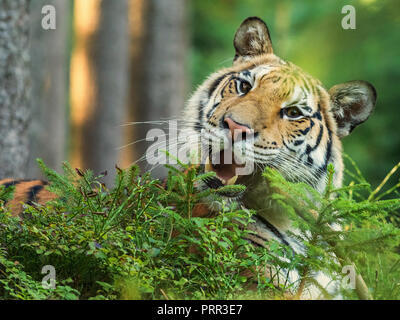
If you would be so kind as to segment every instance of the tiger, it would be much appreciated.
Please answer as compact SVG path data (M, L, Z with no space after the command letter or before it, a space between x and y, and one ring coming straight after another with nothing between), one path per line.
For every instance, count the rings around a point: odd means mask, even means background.
M257 210L262 209L263 201L268 195L265 188L265 180L261 174L264 167L271 167L280 172L288 181L304 182L322 194L327 184L327 168L330 163L335 169L332 183L335 188L341 188L344 170L341 139L347 136L359 125L367 120L375 108L377 96L376 89L368 81L354 80L335 85L328 90L316 79L294 64L281 58L274 54L269 30L266 23L258 17L249 17L243 21L235 33L233 43L235 53L232 66L214 72L195 90L183 110L184 130L191 136L202 141L200 156L200 171L216 173L202 182L199 188L217 189L224 186L238 184L246 186L246 190L241 195L225 193L221 195L229 201L239 202L245 209L256 209L255 221L250 227L255 233L246 240L257 246L266 246L268 241L276 240L290 247L295 251L301 251L301 246L287 235L288 231L294 231L289 218L273 211ZM47 183L39 180L18 180L6 179L0 181L0 185L15 185L15 197L6 204L13 208L12 212L17 215L23 211L23 203L33 203L44 204L56 196L45 189ZM325 288L337 290L337 282L332 284L328 276L320 273L314 277ZM323 297L323 292L313 287L304 291L302 298L311 299ZM198 210L198 217L220 209L214 203L210 203ZM229 139L230 145L225 150L225 144L221 144L221 139ZM253 169L250 173L243 170L249 162ZM193 144L193 154L198 154L198 145ZM290 276L294 282L298 276L295 271Z
M4 179L0 181L0 185L6 188L10 187L14 187L13 198L7 201L3 204L8 207L13 216L22 216L24 210L25 204L30 205L38 204L43 205L52 200L56 199L58 197L53 193L46 189L48 182L42 180L34 179Z
M212 73L197 89L190 98L183 112L183 124L190 137L197 137L192 141L201 141L200 146L193 144L193 154L197 154L203 172L215 172L214 176L203 181L201 188L217 189L224 186L238 184L246 186L246 190L239 197L235 194L222 194L228 201L239 202L244 208L256 210L255 223L248 227L256 233L247 240L255 245L264 246L273 239L288 246L296 252L302 252L302 245L288 235L288 230L296 234L292 227L292 221L285 215L272 210L263 210L269 191L262 173L265 166L275 169L288 181L306 183L320 193L324 192L328 179L328 165L333 165L334 169L332 184L334 188L341 188L344 168L341 139L347 136L359 125L367 120L375 108L377 97L376 89L368 81L354 80L335 85L326 90L320 81L305 72L298 66L275 55L267 23L257 17L246 18L235 33L233 44L235 51L232 66ZM315 286L310 286L300 297L307 299L334 297L341 284L322 273L314 275L321 287L327 289L324 293ZM243 173L243 164L252 164L253 171ZM292 281L298 281L299 275L295 270L290 276ZM209 210L216 211L221 209L210 203Z

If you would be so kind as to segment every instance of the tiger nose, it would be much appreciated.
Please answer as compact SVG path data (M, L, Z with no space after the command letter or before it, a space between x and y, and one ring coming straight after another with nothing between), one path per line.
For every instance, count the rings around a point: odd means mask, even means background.
M246 136L246 134L253 134L253 130L251 129L247 126L236 122L229 117L224 119L224 122L230 132L230 135L233 141L237 141L240 136L241 140L245 140Z

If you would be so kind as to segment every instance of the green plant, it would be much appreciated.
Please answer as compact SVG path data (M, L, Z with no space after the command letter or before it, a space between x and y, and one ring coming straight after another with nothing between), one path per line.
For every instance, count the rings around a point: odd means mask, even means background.
M286 182L276 171L267 169L264 174L275 191L270 196L273 203L290 215L301 234L293 235L304 243L307 254L295 256L289 263L278 258L288 254L287 247L276 242L270 242L267 248L255 247L244 239L251 233L247 227L253 220L254 211L246 210L235 204L229 204L219 195L229 192L243 192L244 186L230 186L215 190L197 190L196 185L200 180L209 178L213 173L201 174L196 167L179 163L180 169L171 167L165 186L147 174L140 175L136 167L123 170L118 168L114 187L109 188L100 181L105 173L96 177L91 171L83 172L64 163L64 174L58 174L39 162L50 183L48 189L60 196L44 206L38 204L26 205L23 219L12 217L3 203L12 196L12 188L0 189L0 299L184 299L283 298L286 291L302 290L296 284L281 283L277 288L262 270L264 265L274 265L277 270L295 268L302 271L304 284L310 281L313 273L320 270L339 276L340 267L330 253L335 253L339 258L354 263L376 299L400 298L398 287L400 277L397 248L399 243L396 215L400 199L382 199L396 193L396 189L385 191L382 184L376 192L357 174L352 176L354 181L336 191L329 185L324 195L320 195L306 185ZM193 217L193 210L205 199L218 202L222 210L214 217ZM56 271L56 289L45 289L42 285L41 268L46 265L53 265ZM355 292L348 290L343 293L344 297L357 298ZM328 226L334 223L342 225L341 231L334 231ZM313 213L318 212L317 220Z
M344 296L355 298L369 299L373 297L378 298L386 298L378 290L378 286L372 287L371 271L378 273L385 272L387 277L399 279L400 275L397 270L399 258L398 249L400 242L400 231L397 224L393 223L400 207L400 198L380 200L396 191L396 187L382 192L383 185L397 169L399 165L395 167L377 188L373 191L354 163L349 159L354 166L357 174L350 174L356 181L351 181L348 185L338 189L333 188L332 181L334 170L333 166L328 167L329 179L325 192L321 195L308 185L303 183L294 184L285 181L279 173L271 169L266 169L264 174L275 191L271 196L284 212L289 215L297 232L291 233L292 237L298 239L305 247L305 254L296 255L300 262L297 267L301 272L301 281L296 294L300 296L306 284L313 281L312 275L319 271L323 271L328 274L334 279L342 279L342 267L351 265L356 267L357 275L364 275L370 285L369 290L362 277L357 277L355 290L343 292ZM376 269L375 257L379 257L380 261L385 261L385 265L380 264L380 271ZM398 289L391 288L391 298ZM395 274L387 274L388 270Z

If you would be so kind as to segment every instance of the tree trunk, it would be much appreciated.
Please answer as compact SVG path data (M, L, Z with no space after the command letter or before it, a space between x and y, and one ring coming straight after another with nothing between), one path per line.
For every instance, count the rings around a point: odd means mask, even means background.
M82 162L86 168L92 169L96 175L107 169L109 174L104 180L111 183L115 174L115 165L119 163L119 152L118 148L122 146L122 126L126 109L128 82L128 61L129 41L128 8L128 0L122 0L114 1L104 0L100 2L98 26L88 39L87 47L88 60L90 64L90 75L92 96L90 109L91 113L82 127L82 144L79 150L82 154Z
M66 154L67 150L68 100L68 94L69 38L71 2L63 0L33 0L31 4L31 43L30 48L31 58L32 91L31 100L33 117L31 124L30 144L31 148L30 158L28 164L28 176L32 178L39 178L40 171L36 163L36 158L42 158L48 167L59 170L63 161L67 160ZM44 5L53 5L56 10L56 30L46 30L42 28L42 22L43 15L41 11Z
M28 126L30 113L29 100L29 0L0 0L0 178L9 177L17 177L21 178L25 176L27 167L27 161L29 152L28 145Z
M187 9L185 0L170 0L166 1L148 0L146 11L146 35L144 41L143 67L134 65L132 69L143 71L141 82L131 91L140 95L139 102L135 109L136 121L152 121L173 119L179 116L185 102L186 86L186 69L185 60L187 53ZM137 125L137 140L145 139L148 130L156 127L149 125ZM155 167L152 171L153 176L160 178L167 174L163 165ZM147 149L152 142L138 143L138 157L145 155ZM140 164L143 169L150 169L143 160Z

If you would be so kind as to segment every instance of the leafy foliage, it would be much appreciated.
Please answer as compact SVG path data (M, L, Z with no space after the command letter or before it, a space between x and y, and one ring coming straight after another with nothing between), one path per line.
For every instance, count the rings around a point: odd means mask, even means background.
M301 269L303 283L310 282L312 273L322 270L336 276L341 276L341 265L356 263L359 272L364 278L374 299L400 298L397 284L400 280L398 245L400 240L395 217L400 204L400 199L380 199L380 195L389 196L388 190L373 190L358 174L353 175L359 179L336 191L330 184L322 197L307 185L288 183L275 171L267 169L264 174L275 191L270 196L273 202L290 217L300 232L292 235L304 244L306 250L289 261L283 261L280 257L287 256L288 248L276 242L270 242L267 247L255 247L246 240L253 233L247 228L254 220L254 212L224 201L219 194L226 192L243 192L243 186L232 186L217 190L197 190L196 185L214 173L200 174L196 167L180 164L180 171L170 166L170 173L165 184L150 178L148 174L140 175L136 167L125 170L118 169L114 188L109 188L100 181L104 175L96 177L91 171L83 172L64 163L64 174L58 174L39 162L50 183L48 189L60 196L44 206L38 204L26 205L23 219L12 217L4 203L12 196L12 189L0 189L0 297L4 299L182 299L283 298L287 292L297 293L302 285L290 283L277 284L273 276L267 277L265 266L272 265L278 270ZM54 266L56 271L56 289L43 288L41 269L46 265ZM204 201L219 203L219 214L199 217L194 212ZM355 291L345 290L343 297L358 298ZM331 229L333 224L340 225L339 229Z
M291 233L291 237L297 239L304 244L306 253L298 256L300 262L297 268L302 271L302 283L312 281L312 275L320 271L330 274L334 278L341 280L343 276L342 271L342 266L351 266L355 261L358 268L357 273L365 276L371 281L371 269L378 273L386 271L376 269L375 257L385 260L385 263L395 264L393 268L393 273L400 258L397 249L400 243L400 231L397 224L392 223L400 207L400 199L377 200L381 198L377 194L383 185L372 191L370 186L363 177L354 175L361 182L357 183L352 182L347 186L335 190L331 185L334 168L328 166L329 182L325 192L321 195L308 185L303 183L293 184L286 181L276 171L269 169L265 171L264 175L276 191L271 196L290 217L297 232ZM377 298L386 298L374 289L371 293ZM355 298L354 292L348 291L342 295ZM367 197L361 195L364 190ZM400 273L396 273L395 278L399 277ZM384 195L390 195L385 190ZM388 265L382 265L387 270ZM390 288L392 295L394 288ZM335 263L336 257L339 263Z
M109 189L100 181L102 176L94 177L92 173L72 169L68 164L64 164L64 175L59 175L38 161L50 182L49 190L61 196L45 206L26 206L23 220L11 216L4 207L0 213L0 245L3 250L1 264L4 268L0 278L4 286L0 288L0 295L4 298L11 297L29 299L48 297L58 297L56 293L46 292L41 286L41 268L45 265L52 265L56 268L57 290L61 290L60 283L69 283L69 297L71 292L81 299L111 299L115 298L158 299L165 297L206 298L227 298L244 291L247 278L240 274L244 271L268 261L273 253L253 248L244 238L248 231L244 228L251 220L252 212L237 208L233 210L222 209L221 214L214 218L190 217L194 207L204 196L218 198L218 191L194 192L194 184L207 176L197 175L194 167L186 167L184 172L172 169L165 188L147 175L139 176L136 166L125 171L118 169L114 188ZM259 287L271 287L268 278ZM230 189L243 190L243 186L234 186ZM26 289L18 291L21 281ZM275 251L280 255L278 246Z

